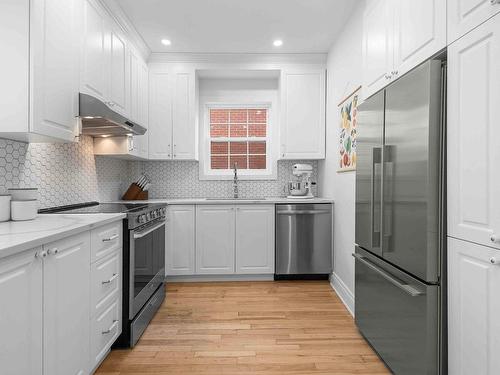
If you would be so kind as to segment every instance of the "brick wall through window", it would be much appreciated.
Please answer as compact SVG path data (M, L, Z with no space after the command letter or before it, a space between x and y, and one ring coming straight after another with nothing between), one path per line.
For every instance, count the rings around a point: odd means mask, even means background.
M236 162L238 169L253 170L265 170L267 167L267 147L268 123L267 125L268 111L266 108L212 108L209 110L210 132L210 167L214 170L223 170L232 169Z

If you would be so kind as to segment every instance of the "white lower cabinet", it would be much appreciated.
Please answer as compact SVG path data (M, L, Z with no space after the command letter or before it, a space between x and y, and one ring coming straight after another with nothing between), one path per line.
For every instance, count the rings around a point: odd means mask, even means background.
M500 366L500 322L498 318L500 314L500 251L495 249L461 240L449 238L448 243L448 328L449 374L458 375L478 374L487 375L497 374Z
M48 253L44 261L43 283L44 287L43 299L44 333L44 374L64 375L69 374L87 374L89 370L89 334L90 330L89 321L90 310L88 301L90 301L90 232L84 233L52 243L43 248Z
M0 373L16 375L42 375L42 260L37 256L43 249L37 248L0 260L0 296L1 300L0 317Z
M241 275L260 274L274 274L274 204L262 204L234 205L228 204L218 205L208 204L204 205L169 205L168 210L168 222L166 232L166 276L217 275L237 274Z
M166 263L165 267L167 275L193 275L195 271L195 206L191 205L173 205L168 207L166 231Z
M274 273L274 205L242 205L236 207L236 273L247 274L257 274Z
M121 257L122 249L121 222L107 225L104 231L98 228L68 237L0 260L0 368L0 374L25 375L85 375L91 373L104 358L112 344L121 332ZM101 252L90 249L98 247L99 240L106 244L101 248L109 249L109 242L113 243L114 252L104 252L96 257L95 262L91 265L91 254ZM118 232L118 237L111 240L103 233Z
M234 262L235 258L235 253L234 249L235 241L235 207L231 205L199 205L196 210L196 273L201 274L230 274L234 273L235 266Z

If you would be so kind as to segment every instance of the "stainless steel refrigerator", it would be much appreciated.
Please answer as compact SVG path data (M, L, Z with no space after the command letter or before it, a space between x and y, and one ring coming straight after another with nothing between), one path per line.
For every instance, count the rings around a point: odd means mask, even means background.
M430 60L421 65L360 105L358 109L357 143L356 203L355 294L355 320L359 330L391 370L396 374L442 374L446 373L444 302L444 273L445 153L445 96L446 67L442 61Z

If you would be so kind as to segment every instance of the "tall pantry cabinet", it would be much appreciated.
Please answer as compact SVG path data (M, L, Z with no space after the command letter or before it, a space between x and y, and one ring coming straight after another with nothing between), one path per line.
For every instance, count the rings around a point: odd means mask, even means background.
M448 30L451 38L459 37L448 47L448 237L448 318L449 374L497 374L500 367L500 326L498 319L500 312L499 294L500 290L500 178L498 172L500 164L500 64L500 14L487 18L500 9L494 1L475 1L478 5L473 12L465 12L472 2L448 0L449 18Z

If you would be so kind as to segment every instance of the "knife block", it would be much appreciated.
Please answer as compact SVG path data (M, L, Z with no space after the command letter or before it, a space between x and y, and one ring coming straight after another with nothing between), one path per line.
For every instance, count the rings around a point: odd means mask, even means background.
M122 197L122 200L131 200L142 199L138 198L140 194L145 192L135 183L132 183ZM141 198L143 199L145 199L145 198Z

